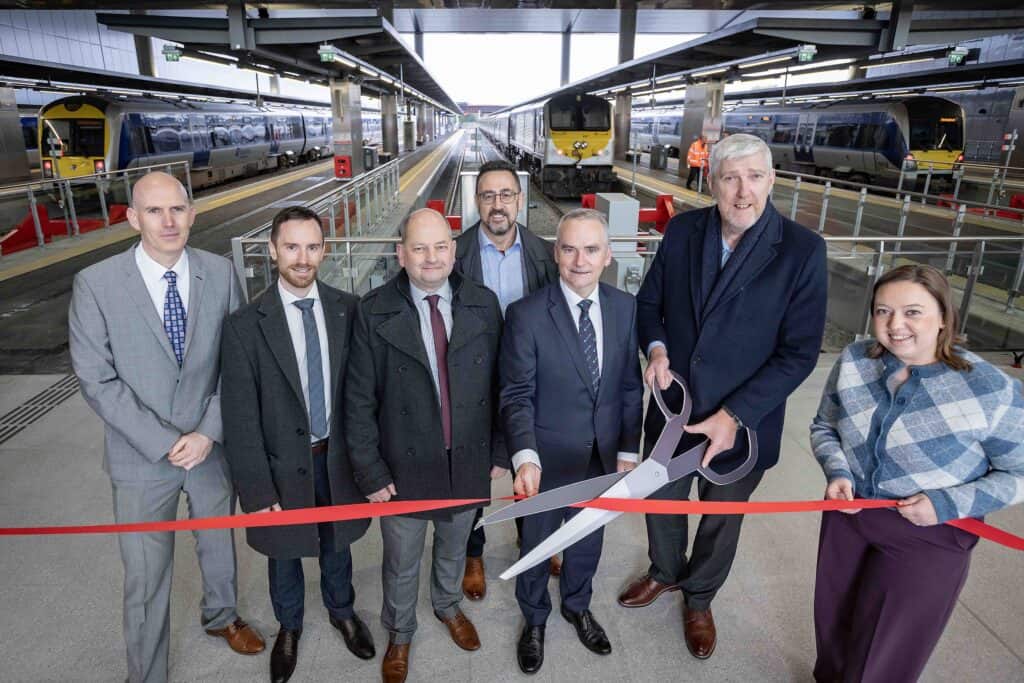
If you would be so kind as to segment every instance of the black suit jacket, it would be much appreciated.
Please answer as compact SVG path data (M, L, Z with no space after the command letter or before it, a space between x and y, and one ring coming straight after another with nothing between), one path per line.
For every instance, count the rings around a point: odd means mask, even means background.
M585 479L595 443L606 474L615 471L618 451L639 452L641 432L643 387L637 350L636 303L632 296L603 283L598 286L603 328L602 373L596 394L584 360L582 344L560 285L556 282L508 306L501 355L501 412L509 455L528 448L538 452L542 464L541 490L545 490Z
M242 510L249 513L279 502L284 510L315 506L313 457L310 450L309 420L302 391L299 370L280 295L276 284L253 302L230 315L224 322L221 348L222 408L225 436L225 449ZM342 418L347 364L357 297L317 282L327 329L332 399L331 427L327 463L333 504L366 502L354 483L345 447ZM316 525L247 529L248 544L262 554L278 558L319 555L319 533ZM352 543L363 535L369 524L368 519L332 523L336 547Z
M675 215L666 226L665 236L637 296L640 344L644 352L655 339L666 344L671 368L683 376L694 394L691 423L707 418L725 405L757 433L759 449L757 469L767 469L778 461L786 400L814 368L820 351L826 314L827 284L826 244L818 234L780 215L769 202L763 215L765 223L753 245L742 245L746 256L735 264L729 262L713 288L707 284L716 278L706 270L719 267L716 259L703 259L706 238L720 240L720 232L708 229L709 221L716 225L715 206ZM712 466L724 472L736 464L747 448L742 431L733 450L718 456ZM648 451L665 421L657 407L649 406L645 427ZM667 394L671 407L680 404L674 386ZM693 437L683 438L680 450L694 443Z
M542 238L535 235L526 228L517 224L523 249L523 258L526 277L526 293L531 293L548 284L558 281L558 270L553 258L553 245ZM478 220L474 225L466 229L456 240L456 252L455 271L467 276L479 284L484 284L479 245L480 222Z
M356 483L365 496L394 483L398 500L454 498L490 498L490 466L508 467L506 451L499 443L492 451L492 439L498 439L496 419L497 379L497 356L503 320L496 296L489 289L455 273L451 274L453 326L447 353L452 413L452 445L450 457L446 452L439 403L406 273L403 269L395 278L367 294L359 304L357 324L353 336L345 402L345 431ZM443 519L451 516L448 510L413 515L423 518Z

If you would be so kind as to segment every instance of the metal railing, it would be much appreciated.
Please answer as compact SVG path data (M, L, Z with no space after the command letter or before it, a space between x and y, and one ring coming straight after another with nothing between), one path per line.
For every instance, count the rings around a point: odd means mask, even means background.
M326 256L327 265L331 266L331 246L341 239L366 238L381 226L399 204L399 159L394 159L323 195L307 206L321 217L328 243ZM257 294L272 282L272 267L268 245L272 222L268 221L258 227L231 240L231 257L240 279L245 285L247 299Z
M16 226L27 217L31 217L36 239L36 246L41 246L56 236L75 236L90 230L111 227L111 207L117 204L130 205L132 183L150 171L164 171L180 179L185 186L191 200L192 188L189 162L183 161L73 177L44 179L0 187L0 234Z
M830 287L828 303L830 326L850 341L871 331L870 299L872 287L883 272L903 263L928 263L946 272L953 286L961 322L961 332L975 349L1024 349L1024 318L1015 307L1024 276L1024 236L951 237L940 239L928 237L877 237L827 236ZM321 268L321 277L329 283L359 296L394 276L399 269L395 252L398 237L340 237L327 239L325 258ZM660 234L614 237L611 241L643 245L638 252L644 259L644 276L662 239ZM252 263L270 264L266 237L246 240L246 257ZM983 275L996 266L1013 274L1004 288L985 283ZM272 282L270 271L251 274L246 281L248 292L260 291ZM948 257L951 250L958 256L951 262ZM894 248L897 243L904 243L901 252Z

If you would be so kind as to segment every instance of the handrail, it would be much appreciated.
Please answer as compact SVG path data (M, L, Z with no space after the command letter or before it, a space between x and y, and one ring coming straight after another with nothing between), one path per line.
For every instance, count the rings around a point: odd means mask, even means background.
M35 180L27 182L0 186L0 194L20 192L58 182L69 182L105 180L117 181L123 175L136 174L142 171L163 170L173 167L183 166L187 174L190 167L190 161L177 161L144 166L134 167L112 171L107 171L80 176L68 177L57 177Z

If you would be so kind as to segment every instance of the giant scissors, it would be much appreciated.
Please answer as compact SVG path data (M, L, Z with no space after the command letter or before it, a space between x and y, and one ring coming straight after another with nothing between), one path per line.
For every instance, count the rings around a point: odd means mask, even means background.
M673 413L665 403L660 388L655 386L652 391L656 404L667 421L648 458L631 471L612 473L550 490L512 504L482 519L477 526L487 525L590 501L596 498L620 498L643 499L670 483L696 473L717 485L733 484L748 474L756 464L757 456L756 432L747 427L748 453L744 462L728 473L719 473L701 464L710 441L705 440L673 458L692 412L692 401L685 380L671 370L672 381L682 388L683 402L680 413ZM542 562L617 518L622 512L590 508L582 510L500 575L502 579L510 579Z

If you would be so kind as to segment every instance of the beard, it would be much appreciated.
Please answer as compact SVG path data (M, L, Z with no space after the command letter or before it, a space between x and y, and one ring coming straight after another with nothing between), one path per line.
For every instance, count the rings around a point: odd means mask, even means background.
M295 272L290 268L279 269L279 276L292 286L299 289L303 289L310 286L316 278L318 273L318 268L312 268L306 273Z
M499 209L495 209L488 212L487 217L484 223L490 232L495 235L503 235L509 232L512 228L515 222L513 217L509 216L507 211ZM504 216L505 220L503 224L494 225L492 219L496 216Z

